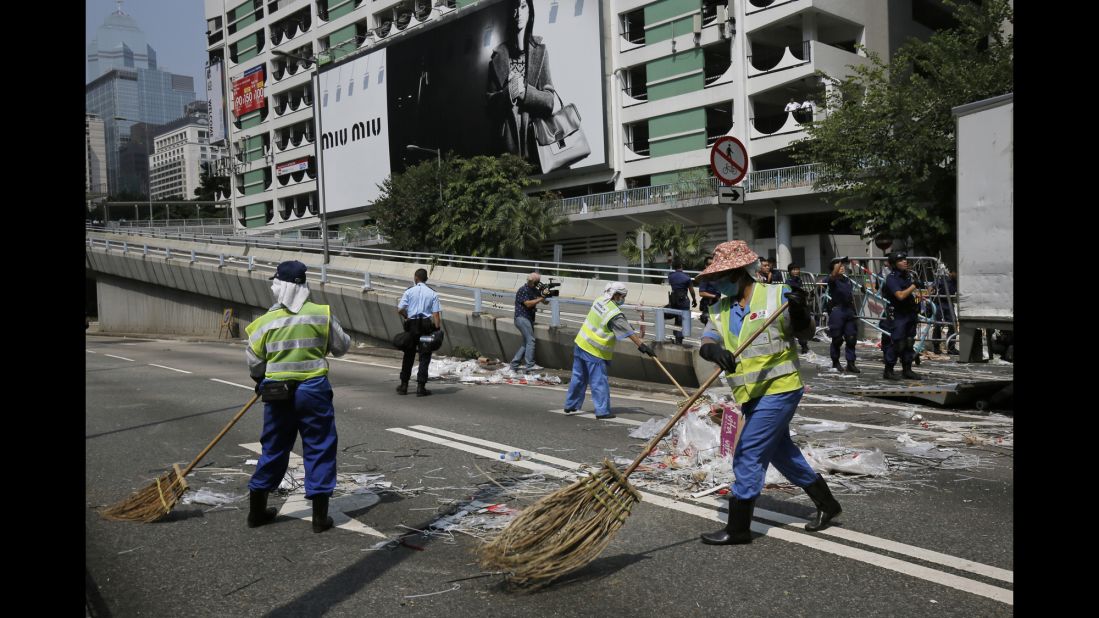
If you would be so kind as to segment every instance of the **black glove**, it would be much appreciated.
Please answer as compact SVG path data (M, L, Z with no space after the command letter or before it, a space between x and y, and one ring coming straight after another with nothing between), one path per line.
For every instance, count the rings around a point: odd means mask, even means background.
M693 308L697 307L697 301L694 299L692 299L691 306L691 308Z
M785 294L785 297L788 301L790 305L789 309L792 311L801 308L807 307L808 303L808 294L806 290L796 287L792 287L790 291Z
M704 359L716 364L728 373L735 372L737 361L733 354L722 346L716 343L706 343L701 346L699 354Z
M655 358L655 352L646 344L641 344L638 348L639 352L641 353Z
M253 381L255 382L255 386L254 390L256 394L260 394L260 384L263 382L264 378L260 378L252 377Z

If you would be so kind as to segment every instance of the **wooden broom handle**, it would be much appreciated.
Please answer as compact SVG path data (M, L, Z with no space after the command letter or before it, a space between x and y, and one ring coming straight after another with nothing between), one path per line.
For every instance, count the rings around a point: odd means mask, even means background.
M257 392L248 402L222 430L190 464L182 473L180 477L185 477L220 440L240 419L260 397Z
M694 403L717 379L723 371L719 366L691 397L680 407L678 411L666 424L663 428L646 446L624 473L624 477L628 477L649 454ZM788 308L790 303L786 302L781 305L776 312L765 321L762 326L737 348L733 353L736 358Z
M660 368L671 381L677 388L684 397L689 397L689 396L679 383L675 379L657 357L653 356L652 359L657 363Z

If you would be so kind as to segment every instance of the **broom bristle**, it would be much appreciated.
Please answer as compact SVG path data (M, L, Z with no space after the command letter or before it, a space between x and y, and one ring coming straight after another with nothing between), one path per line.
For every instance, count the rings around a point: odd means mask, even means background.
M106 519L117 521L138 521L146 523L155 522L168 514L182 496L187 488L186 482L180 473L177 465L173 470L166 472L148 485L127 498L100 511L100 515Z
M509 581L516 585L532 589L544 586L560 576L584 566L596 558L610 542L641 497L610 461L604 460L602 470L544 497L518 515L497 537L479 548L480 562L483 569L510 572Z

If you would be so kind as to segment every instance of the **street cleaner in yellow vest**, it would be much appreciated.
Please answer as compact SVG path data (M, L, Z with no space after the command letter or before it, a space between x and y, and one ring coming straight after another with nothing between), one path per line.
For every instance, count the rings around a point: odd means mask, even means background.
M312 528L315 533L330 529L335 522L328 514L329 500L336 484L337 432L335 425L332 387L327 377L328 365L325 356L329 352L338 357L346 353L351 341L327 306L308 302L310 290L306 283L306 266L297 260L279 263L271 288L275 301L266 314L247 325L248 344L246 355L250 373L264 402L264 423L261 437L262 453L249 484L250 506L247 523L250 528L274 521L277 510L266 506L268 492L276 489L284 477L297 433L301 435L305 473L305 498L312 501Z
M767 468L770 463L789 480L806 491L818 509L805 528L812 532L823 528L842 511L823 478L813 470L789 435L789 425L804 391L799 375L795 337L812 337L814 326L804 290L780 284L767 284L754 280L759 257L742 240L720 244L714 251L714 262L696 277L711 281L721 294L721 301L710 308L710 320L702 336L700 356L725 370L725 377L744 415L742 434L734 453L733 470L735 478L729 497L729 516L725 529L700 535L703 543L719 545L747 544L751 542L750 526L755 503L763 488ZM790 303L788 309L737 358L731 352L755 332L783 303L783 297Z
M636 334L619 308L625 301L628 291L626 285L620 282L612 282L605 287L603 295L595 300L574 341L574 362L565 404L565 413L577 412L583 404L586 388L590 381L596 419L616 418L610 409L608 372L616 340L628 338L636 344L640 352L654 358L654 351Z

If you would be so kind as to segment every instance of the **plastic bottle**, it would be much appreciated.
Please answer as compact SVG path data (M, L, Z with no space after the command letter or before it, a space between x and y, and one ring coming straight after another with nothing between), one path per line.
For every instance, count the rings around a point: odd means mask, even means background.
M504 461L517 461L522 459L522 454L518 451L512 451L500 454L499 458Z

